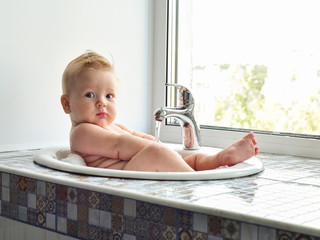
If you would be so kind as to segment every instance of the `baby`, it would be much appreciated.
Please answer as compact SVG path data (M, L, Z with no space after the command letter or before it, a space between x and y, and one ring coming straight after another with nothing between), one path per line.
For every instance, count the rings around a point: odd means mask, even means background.
M140 171L167 172L182 172L208 170L226 166L231 166L250 158L258 154L259 149L253 133L248 134L238 141L215 155L207 155L199 153L192 154L184 158L161 143L155 141L154 137L150 135L134 131L120 124L114 122L117 114L117 103L118 81L112 65L109 61L100 55L94 52L87 52L69 63L64 72L62 80L63 95L61 97L61 103L65 112L70 116L72 125L70 135L70 144L71 152L80 155L88 166L93 167Z

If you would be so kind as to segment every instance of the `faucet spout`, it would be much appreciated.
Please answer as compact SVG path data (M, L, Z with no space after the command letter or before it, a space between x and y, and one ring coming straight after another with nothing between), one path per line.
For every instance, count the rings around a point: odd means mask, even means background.
M178 91L179 96L176 96L179 102L177 107L162 107L157 109L154 114L155 120L161 122L167 118L172 118L176 119L179 123L182 129L182 140L184 148L185 149L195 150L200 148L200 131L198 126L194 117L194 104L192 95L190 91L186 88L180 85L174 84L169 84L167 85L175 87ZM192 102L189 100L192 99Z
M165 114L166 116L164 109L162 108L158 108L155 112L154 114L155 120L161 122L165 119Z

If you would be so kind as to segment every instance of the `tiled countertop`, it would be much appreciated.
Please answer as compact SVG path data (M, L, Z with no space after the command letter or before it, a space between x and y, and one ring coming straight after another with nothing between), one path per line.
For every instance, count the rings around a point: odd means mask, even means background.
M264 163L266 169L262 172L252 176L234 179L205 181L161 181L124 179L86 176L61 172L37 165L33 161L33 155L35 151L29 151L4 152L0 153L0 171L61 184L93 190L138 200L148 201L154 203L201 213L211 214L262 225L316 236L320 237L320 160L288 156L264 154L258 156Z

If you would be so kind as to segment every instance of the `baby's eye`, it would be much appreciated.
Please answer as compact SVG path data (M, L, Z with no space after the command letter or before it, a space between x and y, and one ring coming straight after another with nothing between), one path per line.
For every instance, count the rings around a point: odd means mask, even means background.
M111 94L107 94L106 97L108 99L112 99L113 97L113 95Z
M88 92L85 96L89 98L92 98L96 96L92 93L92 92Z

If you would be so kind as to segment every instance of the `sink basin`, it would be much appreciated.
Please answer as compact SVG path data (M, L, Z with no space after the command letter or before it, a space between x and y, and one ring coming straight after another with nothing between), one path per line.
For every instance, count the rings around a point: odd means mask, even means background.
M94 176L98 176L122 178L144 179L161 180L204 180L223 179L241 177L255 174L260 172L264 169L262 161L257 157L255 156L243 162L230 167L203 171L191 172L151 172L135 171L119 170L99 168L90 167L86 166L83 160L79 155L71 154L68 147L57 147L53 148L49 148L43 149L35 153L34 160L38 164L60 171L84 174ZM183 156L197 152L212 154L218 153L221 149L206 147L202 147L198 150L183 150L180 144L165 143L168 147L178 152Z

